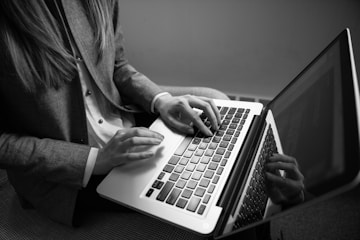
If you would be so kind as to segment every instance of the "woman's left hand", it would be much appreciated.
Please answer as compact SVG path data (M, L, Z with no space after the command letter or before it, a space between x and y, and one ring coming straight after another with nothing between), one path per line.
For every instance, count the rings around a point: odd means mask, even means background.
M204 135L209 136L213 135L212 131L204 124L200 117L200 113L192 108L196 108L202 110L208 118L211 124L211 128L215 131L218 130L221 119L219 111L212 99L204 97L200 97L191 95L175 96L168 95L164 95L157 99L155 103L155 109L159 112L161 117L166 124L171 127L181 132L188 134L194 134L194 126L198 128Z

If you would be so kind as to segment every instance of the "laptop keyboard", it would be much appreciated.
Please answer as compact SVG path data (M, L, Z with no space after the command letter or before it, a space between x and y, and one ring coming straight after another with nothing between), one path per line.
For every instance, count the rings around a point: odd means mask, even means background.
M266 134L265 140L263 143L260 155L251 179L247 189L245 189L246 193L245 197L239 211L237 218L234 225L234 230L239 228L263 219L267 203L268 197L266 193L265 178L264 165L266 161L273 153L278 153L271 125L270 124Z
M222 120L219 130L211 137L207 137L198 131L194 136L186 136L175 152L152 185L152 187L147 191L146 196L149 197L156 193L156 200L172 205L177 208L196 213L200 215L204 213L220 179L232 150L248 117L250 109L222 107L218 107L221 115ZM211 124L204 114L199 117L204 121L205 125L211 128Z

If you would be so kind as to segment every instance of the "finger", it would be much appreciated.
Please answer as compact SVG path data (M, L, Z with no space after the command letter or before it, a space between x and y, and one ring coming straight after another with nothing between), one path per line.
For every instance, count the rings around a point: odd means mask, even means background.
M298 165L296 159L294 157L288 156L284 154L279 154L275 153L267 160L270 162L279 162L292 163L296 165L296 166Z
M125 149L123 150L128 149L133 147L142 146L148 146L159 145L161 142L161 140L155 138L143 137L131 137L122 142L120 148Z
M302 182L283 177L277 175L271 174L273 173L266 172L266 177L269 182L281 189L285 189L287 190L283 193L286 194L288 196L292 196L297 194L304 189L304 186Z
M214 110L212 105L211 102L212 102L211 99L206 98L202 97L201 98L199 97L189 96L189 103L191 107L194 107L203 110L203 111L208 118L214 130L218 130L219 126L220 120L218 120L220 117L220 113L218 117L216 114L216 112L218 112L217 108L214 103L214 106L216 110ZM202 121L201 120L201 124L204 125Z
M303 178L303 176L296 165L294 163L282 162L269 162L265 164L266 170L266 171L270 172L274 172L280 170L284 170L286 174L286 176L292 179L297 180L302 180Z
M150 151L147 151L143 152L133 152L124 154L122 158L120 158L124 161L119 162L119 166L120 165L124 163L130 162L144 160L152 157L156 154L155 153Z
M212 132L208 129L201 119L198 112L196 111L187 103L188 104L181 104L179 109L177 110L181 112L182 117L181 121L187 120L186 122L190 122L196 127L203 133L208 136L212 136ZM168 118L170 123L176 128L181 131L187 132L191 131L189 129L190 126L184 123L184 122L180 122L179 120L169 116Z
M207 102L208 102L208 103L211 107L212 111L215 115L217 124L217 129L215 130L218 130L218 127L221 122L221 116L218 108L213 100L213 99L202 97L198 97L201 99Z
M193 127L178 120L178 119L171 116L169 116L165 119L164 119L169 126L175 129L184 133L192 135L194 134L194 130Z
M201 119L198 113L188 104L183 104L182 107L182 115L186 118L190 120L201 132L207 136L212 136L212 132L208 129ZM195 105L194 107L196 107Z
M164 136L157 132L150 130L147 128L140 127L136 127L136 128L125 129L119 130L116 134L116 136L117 140L122 141L123 141L129 138L137 136L140 137L145 137L158 139L162 141L164 138Z

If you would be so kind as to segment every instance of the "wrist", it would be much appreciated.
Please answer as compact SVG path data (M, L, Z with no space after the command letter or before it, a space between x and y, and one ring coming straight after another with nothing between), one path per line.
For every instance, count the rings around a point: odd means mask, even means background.
M173 96L171 94L167 92L163 92L155 96L152 103L152 107L151 111L154 113L160 113L160 110L164 104L165 103Z

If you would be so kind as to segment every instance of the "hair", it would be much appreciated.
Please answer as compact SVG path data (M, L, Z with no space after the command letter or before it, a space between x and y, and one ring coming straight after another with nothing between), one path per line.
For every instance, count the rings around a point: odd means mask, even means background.
M63 38L56 20L52 15L44 0L0 0L0 33L18 76L29 91L35 90L38 86L59 88L64 83L72 80L76 69L76 64L73 56L69 49L65 47ZM109 41L112 20L111 16L111 12L113 8L113 1L109 0L82 0L83 6L87 14L88 19L93 28L95 43L98 53L98 61L100 60Z

